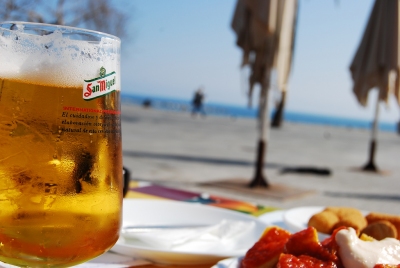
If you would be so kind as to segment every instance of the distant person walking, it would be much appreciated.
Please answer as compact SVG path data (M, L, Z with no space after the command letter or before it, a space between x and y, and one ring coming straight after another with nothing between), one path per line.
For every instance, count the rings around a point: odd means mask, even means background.
M195 116L197 112L198 113L200 114L201 113L204 117L206 114L203 106L204 98L204 94L202 88L199 88L195 93L192 102L192 116Z

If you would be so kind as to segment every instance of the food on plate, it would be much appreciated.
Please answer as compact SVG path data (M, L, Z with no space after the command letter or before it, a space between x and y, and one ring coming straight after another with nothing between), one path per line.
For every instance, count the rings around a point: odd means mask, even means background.
M254 267L273 267L277 262L281 253L287 241L291 235L291 233L277 226L273 226L266 229L261 237L254 245L250 250L248 250L241 264L241 268Z
M395 215L372 212L366 216L363 215L359 209L348 207L326 207L324 210L311 216L308 222L308 226L316 228L318 232L326 234L332 234L333 230L343 226L346 227L351 227L356 230L356 234L365 234L375 239L381 240L387 237L400 239L400 216Z
M299 256L297 257L290 254L282 254L280 258L280 261L278 266L275 267L284 268L305 267L312 267L331 268L336 268L337 266L333 263L328 263L310 256L304 255Z
M319 243L317 232L315 228L311 227L297 233L291 234L279 227L270 227L270 231L263 235L257 243L250 249L248 251L241 262L241 268L275 268L298 267L303 267L299 264L307 264L320 265L317 267L340 267L340 261L336 255L337 249L334 243L328 241L324 244ZM278 243L278 247L272 253L267 251L276 243ZM276 240L276 235L272 235L276 232L280 233L281 237ZM268 257L263 255L267 253Z
M385 220L381 220L379 221L373 222L366 227L360 233L365 234L378 240L381 240L387 237L393 238L397 238L398 236L397 230L395 226L390 222Z
M355 208L347 207L326 207L324 210L312 216L308 223L309 228L311 226L317 229L320 233L331 234L337 228L342 226L354 228L358 233L366 227L368 223L361 211ZM333 216L335 214L336 218Z
M336 245L332 241L328 240L324 244L319 242L318 235L316 229L312 227L310 227L302 231L296 233L291 236L285 246L283 253L279 259L277 267L283 268L290 267L302 267L295 265L290 261L295 261L300 264L305 263L316 265L319 267L336 267L340 264L340 260L336 254L337 250ZM296 258L290 258L284 255L290 255Z
M379 221L385 220L390 222L390 223L394 225L397 231L397 239L400 239L400 216L388 214L372 212L366 216L366 219L369 225L370 224Z
M335 237L335 241L339 247L339 255L345 268L360 268L369 267L373 268L377 264L381 264L400 265L400 241L393 238L388 238L378 241L361 241L353 228L349 228L347 229L343 229L338 232Z
M324 209L327 211L331 211L337 215L338 215L339 218L346 218L350 215L356 215L356 217L361 216L363 217L362 213L358 209L351 207L330 206L329 206Z
M319 232L327 234L331 234L335 225L341 220L339 218L334 212L330 211L322 211L322 212L315 214L310 218L308 222L308 226L316 228Z
M356 231L359 235L361 231L362 230L368 225L366 224L360 224L360 222L354 220L350 218L351 219L347 218L341 220L335 224L334 229L344 226L345 227L351 227L356 230Z
M363 232L360 236L360 239L364 241L375 241L376 239L364 233Z
M400 268L400 241L393 238L388 238L378 241L363 233L360 240L358 236L356 230L350 227L341 227L334 230L332 235L321 242L319 241L316 229L312 227L290 235L284 230L279 227L269 227L257 243L249 250L241 261L240 268L282 268L305 267L338 268L390 268L395 267Z
M334 212L339 218L341 220L337 223L336 224L335 229L341 226L351 227L355 229L355 230L359 232L360 231L367 226L367 221L361 211L355 208L349 207L327 207L326 210Z

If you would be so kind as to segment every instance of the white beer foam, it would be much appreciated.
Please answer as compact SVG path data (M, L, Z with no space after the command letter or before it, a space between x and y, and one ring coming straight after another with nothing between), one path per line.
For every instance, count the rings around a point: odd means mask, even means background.
M72 87L82 86L84 81L98 77L100 68L104 66L107 74L116 71L118 78L120 74L119 41L106 37L102 37L100 42L94 42L69 39L67 36L62 38L62 33L58 30L48 35L41 36L24 33L18 31L12 31L10 35L0 35L0 77L19 80L39 83L45 85ZM117 81L118 87L120 90L120 81Z

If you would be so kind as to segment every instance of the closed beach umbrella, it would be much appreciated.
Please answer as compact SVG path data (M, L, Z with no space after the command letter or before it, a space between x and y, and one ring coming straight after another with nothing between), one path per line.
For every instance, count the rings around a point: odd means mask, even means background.
M293 44L293 32L295 28L295 17L297 13L297 0L238 0L237 3L232 23L232 27L237 36L237 44L243 51L242 66L249 66L251 71L249 79L249 99L251 99L253 89L256 84L260 85L259 104L259 137L257 157L255 177L250 183L250 187L260 186L267 187L268 183L263 173L264 156L268 138L269 117L268 108L268 95L270 84L270 78L272 69L277 69L278 75L278 81L282 88L286 88L287 80L290 68Z
M292 1L284 6L285 10L282 13L282 25L279 31L279 46L276 52L276 56L275 67L277 71L277 86L281 92L281 98L274 115L272 121L272 127L280 127L281 125L288 87L288 80L291 68L294 49L295 39L295 28L297 20L297 1Z
M366 106L368 98L369 91L373 89L378 90L378 96L376 104L374 121L372 127L371 139L369 155L369 159L363 169L369 171L378 171L374 161L376 148L379 108L379 103L383 101L387 103L390 95L394 94L399 102L400 83L399 82L399 65L400 61L399 24L399 1L395 0L376 0L374 5L362 39L357 51L351 64L350 69L353 81L353 91L358 101L362 106Z

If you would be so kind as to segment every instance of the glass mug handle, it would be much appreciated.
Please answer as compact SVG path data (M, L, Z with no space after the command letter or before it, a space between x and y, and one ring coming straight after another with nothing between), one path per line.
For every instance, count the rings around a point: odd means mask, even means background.
M129 190L130 176L130 171L125 167L123 167L123 197L126 197L126 193L127 194Z

